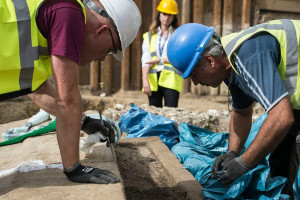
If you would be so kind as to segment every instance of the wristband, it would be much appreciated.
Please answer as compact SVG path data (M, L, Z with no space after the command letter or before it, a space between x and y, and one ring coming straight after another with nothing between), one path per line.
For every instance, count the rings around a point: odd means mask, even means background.
M87 166L82 165L78 162L77 164L72 167L65 169L64 170L64 174L69 178L76 176L82 176L82 175L91 173L95 168ZM69 169L72 168L71 170ZM69 171L66 171L67 170Z
M79 166L80 166L80 163L79 162L74 165L70 167L66 168L64 168L64 172L68 172L66 173L71 172L74 170Z
M238 153L234 152L236 151L228 150L227 153L228 154L234 155L236 158L238 155Z

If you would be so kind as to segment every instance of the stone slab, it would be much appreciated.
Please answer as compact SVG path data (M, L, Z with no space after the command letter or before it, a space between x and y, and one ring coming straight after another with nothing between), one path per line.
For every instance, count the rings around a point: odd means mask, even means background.
M185 169L183 169L183 166L176 157L161 140L159 137L154 136L154 137L135 138L129 139L120 140L120 143L128 143L133 146L137 146L139 145L147 147L155 156L158 161L160 162L167 172L169 176L173 181L174 186L178 186L182 191L186 193L189 200L202 200L203 198L201 194L202 189L203 189L201 185L197 181L192 174Z
M108 200L122 200L126 198L122 181L116 184L101 185L97 184L84 184L69 182L61 169L53 168L45 168L47 169L27 172L15 172L6 176L0 177L0 200L29 199L33 200L37 199L50 200L56 199L65 200L99 199ZM0 171L8 170L16 167L22 163L32 160L42 160L46 164L57 164L61 163L61 159L55 133L50 133L45 135L25 139L22 143L0 147ZM117 163L113 159L109 148L99 143L100 144L95 146L91 154L87 156L82 152L80 157L83 164L110 170L121 178ZM26 120L22 120L5 124L0 124L0 134L10 128L22 126Z

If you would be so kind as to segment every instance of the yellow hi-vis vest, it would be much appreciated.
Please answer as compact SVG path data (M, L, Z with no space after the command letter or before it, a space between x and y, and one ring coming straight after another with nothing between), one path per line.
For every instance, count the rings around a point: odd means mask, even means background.
M40 32L36 23L37 11L39 7L43 2L43 0L1 0L0 7L0 98L4 96L18 96L18 94L22 94L29 93L37 89L52 75L50 57L48 50L47 41ZM84 6L80 0L76 1L81 5L85 18L86 18L85 10Z
M280 63L278 67L279 72L289 94L290 100L292 104L293 109L300 110L300 20L293 20L284 19L280 20L275 20L265 23L254 26L239 32L230 34L221 38L221 42L227 55L229 61L232 67L238 75L238 73L235 68L234 59L235 61L235 51L247 40L258 33L267 32L276 37L280 45L281 55L281 59Z
M181 73L170 64L169 63L165 63L163 68L160 74L159 80L157 80L157 64L153 66L150 70L148 74L148 79L150 86L151 91L157 91L158 89L158 85L162 86L163 87L175 90L179 92L179 94L182 90L182 84L183 80L181 76ZM148 44L152 59L157 59L156 50L156 42L157 34L152 34L150 31L144 34L143 33L143 38L147 43Z

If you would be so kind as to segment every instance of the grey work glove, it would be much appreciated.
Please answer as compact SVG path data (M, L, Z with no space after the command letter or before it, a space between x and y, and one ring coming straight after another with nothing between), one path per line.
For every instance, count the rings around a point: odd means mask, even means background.
M224 164L224 165L223 169L225 173L220 177L220 179L225 186L229 186L232 183L239 177L251 169L247 164L240 156L230 160Z
M80 183L92 183L103 184L116 183L120 181L120 180L116 175L111 172L107 170L102 170L97 168L93 168L88 166L83 166L85 165L77 164L79 165L72 170L73 171L68 171L64 170L65 175L67 176L70 181Z
M298 135L296 139L297 149L297 153L300 160L300 135Z
M98 132L101 132L104 137L103 139L100 140L100 142L104 142L108 140L106 139L104 139L104 138L109 137L110 142L113 143L115 142L115 132L112 124L106 121L102 120L103 122L103 126L100 119L95 119L88 116L84 115L82 119L82 124L81 129L89 135L94 134Z
M224 154L221 155L216 158L212 166L212 178L218 178L219 172L223 171L223 168L226 163L230 160L235 158L239 155L235 152L230 150L228 151Z

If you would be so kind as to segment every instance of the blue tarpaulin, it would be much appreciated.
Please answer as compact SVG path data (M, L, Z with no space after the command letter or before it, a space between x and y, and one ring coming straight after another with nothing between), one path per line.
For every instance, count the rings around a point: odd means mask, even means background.
M131 104L131 108L125 113L121 117L119 122L119 126L122 132L128 133L127 134L126 138L145 137L155 136L159 136L166 146L168 146L170 150L174 145L178 143L179 140L178 123L165 117L152 114L146 111L134 104Z
M268 161L269 155L255 168L240 177L227 189L220 180L211 178L211 166L216 157L226 152L228 147L228 143L229 133L215 133L211 131L191 125L187 124L183 122L178 131L177 123L174 121L161 116L153 115L132 103L129 111L122 115L119 124L121 131L127 133L127 138L157 136L159 136L164 143L168 146L184 166L197 180L203 187L202 194L205 199L257 199L261 200L270 199L291 199L286 195L280 193L287 182L287 179L283 177L270 178L269 174L270 170ZM241 153L248 147L256 136L260 128L268 114L264 114L252 124L251 131L243 149ZM294 185L294 193L295 199L300 199L300 166L298 175Z
M269 174L268 157L263 160L258 166L240 177L228 188L225 187L219 179L211 179L211 166L216 157L226 152L228 147L228 141L229 133L216 133L184 123L182 123L179 129L180 135L180 142L173 147L172 151L177 157L187 170L189 170L203 187L202 194L205 199L288 199L287 195L281 195L281 189L285 186L287 179L283 177L270 178ZM264 114L259 119L254 122L249 136L244 148L245 149L249 146L255 137L268 114Z
M299 162L298 174L296 178L295 182L293 186L294 194L294 198L295 200L299 200L300 198L300 164Z

